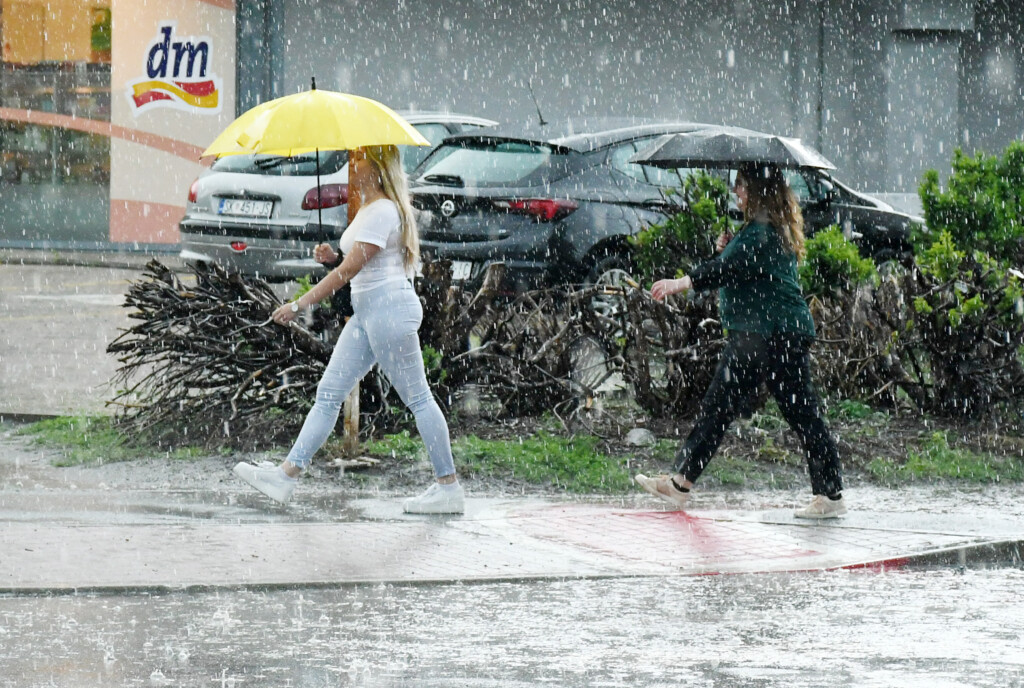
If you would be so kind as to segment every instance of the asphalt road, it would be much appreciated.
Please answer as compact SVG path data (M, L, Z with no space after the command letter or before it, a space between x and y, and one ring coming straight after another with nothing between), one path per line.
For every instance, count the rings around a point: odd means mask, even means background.
M107 254L95 254L82 257L66 256L69 260L84 260L92 265L60 264L20 264L9 256L0 266L0 390L0 416L20 416L113 413L115 409L105 404L114 396L110 384L118 366L116 359L106 353L106 348L130 322L123 301L131 281L139 278L148 257L140 254L123 259ZM160 260L172 266L178 262L176 256L159 256ZM295 286L276 285L284 294ZM102 267L104 260L120 267ZM51 255L55 262L63 258L58 255Z
M133 270L49 265L5 265L0 266L0 387L5 391L0 400L0 414L71 414L108 412L103 403L110 397L107 386L116 369L116 361L105 353L106 347L129 322L122 302L129 280L139 274Z

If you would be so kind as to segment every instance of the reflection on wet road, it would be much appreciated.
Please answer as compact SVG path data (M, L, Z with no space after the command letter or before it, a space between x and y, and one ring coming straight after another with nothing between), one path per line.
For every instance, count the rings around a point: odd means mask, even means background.
M375 585L296 591L110 596L0 597L0 686L292 686L680 686L1019 686L1024 679L1019 597L1024 572L1014 569L872 573L867 571L434 586Z

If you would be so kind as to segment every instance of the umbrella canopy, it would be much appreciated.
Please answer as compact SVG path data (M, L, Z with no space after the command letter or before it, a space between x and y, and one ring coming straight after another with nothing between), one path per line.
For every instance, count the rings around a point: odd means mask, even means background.
M720 130L702 130L694 132L672 134L661 137L650 147L632 156L629 162L668 168L689 167L705 167L730 168L745 164L772 164L786 168L804 168L835 169L834 165L814 150L796 139L766 134L724 132Z
M276 99L252 108L233 121L204 152L201 157L218 155L259 154L291 156L314 152L316 160L318 226L323 235L319 151L324 150L349 150L372 145L404 145L431 146L430 142L403 118L386 106L369 98L329 91L316 90L315 79L311 82L311 90ZM349 213L353 213L353 204L349 204Z
M429 146L430 142L399 115L386 106L369 98L318 89L312 90L276 99L252 108L232 122L204 152L202 156L254 153L288 156L324 150L352 150L362 146L387 144Z

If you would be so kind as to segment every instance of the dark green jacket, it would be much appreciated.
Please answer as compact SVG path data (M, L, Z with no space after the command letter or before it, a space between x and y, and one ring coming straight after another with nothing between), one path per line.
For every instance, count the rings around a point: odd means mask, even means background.
M802 295L798 277L796 256L786 250L781 238L770 225L760 222L748 222L734 237L718 257L699 266L689 274L695 290L719 289L719 309L724 329L756 333L767 336L777 332L797 333L814 336L815 330L810 311Z

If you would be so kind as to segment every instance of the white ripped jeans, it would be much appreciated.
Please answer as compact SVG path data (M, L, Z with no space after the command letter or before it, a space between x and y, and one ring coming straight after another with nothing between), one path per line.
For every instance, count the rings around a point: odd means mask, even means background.
M422 306L411 284L405 280L352 294L354 314L345 325L335 347L330 361L318 386L315 404L308 414L299 435L286 458L292 464L304 468L334 429L343 403L356 384L377 362L405 404L414 415L417 428L425 444L436 478L445 477L455 472L447 423L427 384L418 334L422 316Z

